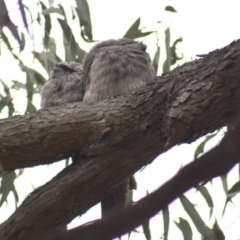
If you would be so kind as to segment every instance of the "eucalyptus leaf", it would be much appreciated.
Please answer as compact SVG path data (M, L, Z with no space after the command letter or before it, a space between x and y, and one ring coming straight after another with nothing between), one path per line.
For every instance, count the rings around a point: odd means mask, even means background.
M134 39L136 34L138 33L140 24L140 16L131 26L126 33L125 32L124 38Z
M79 19L81 27L81 35L86 42L91 42L93 41L92 28L90 12L88 2L85 0L76 0L77 6L76 12L77 12Z
M45 14L47 15L43 15L45 19L44 34L44 46L47 50L49 41L50 36L50 32L52 27L51 23L51 19L49 15L50 14ZM47 9L43 2L40 2L41 5L43 10Z
M157 75L159 63L160 51L160 46L157 46L157 49L155 54L153 60L152 64L154 69Z
M21 14L24 25L27 30L28 33L31 34L29 32L28 25L26 17L25 8L22 2L22 0L18 0L19 9Z
M24 47L19 34L16 26L11 20L8 14L8 11L5 3L4 0L0 0L0 32L2 35L2 29L3 27L7 27L17 41L20 47L20 50L23 50Z
M207 203L209 208L210 208L210 214L209 218L211 218L213 211L214 206L212 198L208 190L205 186L200 186L200 185L195 188L201 193L201 194L204 198Z
M216 219L212 229L214 232L217 239L218 240L225 240L225 236L222 230L218 224L217 220Z
M192 240L192 235L193 235L191 227L187 220L184 219L180 217L179 219L179 223L175 221L174 221L177 226L181 231L183 235L184 240Z
M7 202L7 198L10 192L13 191L14 187L14 180L16 179L16 175L14 171L8 173L3 175L2 178L0 190L1 197L0 204L0 208L5 201Z
M183 195L181 197L180 195L180 200L185 210L193 222L199 233L203 236L205 240L217 240L213 231L208 227L207 227L205 223L200 216L193 205L188 199L188 198Z
M178 12L171 6L167 6L166 8L165 6L165 11L167 11L175 13Z
M164 231L164 236L163 240L167 240L168 238L169 227L170 223L169 209L170 208L166 207L162 210L163 215L163 219Z

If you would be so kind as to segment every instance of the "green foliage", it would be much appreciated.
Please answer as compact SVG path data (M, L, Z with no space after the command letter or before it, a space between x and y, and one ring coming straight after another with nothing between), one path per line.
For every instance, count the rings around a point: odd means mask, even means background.
M80 20L81 31L81 35L84 40L88 42L92 42L93 41L92 28L90 13L89 7L87 1L85 0L76 0L77 6L76 11L78 16L79 22Z
M146 32L142 32L142 29L139 28L141 20L140 17L132 24L132 25L123 37L125 38L134 39L145 37L151 34L152 33L154 32L152 31Z
M192 230L190 225L187 220L184 219L180 217L179 219L179 223L175 221L174 221L178 228L179 228L183 235L184 240L192 240Z
M183 195L181 197L180 195L180 200L185 210L190 217L198 231L203 237L206 240L217 240L215 235L213 231L209 228L207 227L205 223L202 219L199 214L196 210L194 206L188 199L188 198Z
M164 238L162 239L166 240L168 239L168 235L170 222L169 209L167 206L166 208L165 208L162 210L163 216L164 234Z
M14 181L16 178L17 177L14 171L3 175L2 178L0 191L1 193L0 208L5 201L7 202L7 198L10 192L13 192L15 200L15 205L17 208L18 197L17 192L14 185Z
M166 56L166 60L164 61L163 68L163 73L170 71L171 66L175 64L176 64L177 61L183 59L183 55L180 57L178 56L176 51L176 47L179 42L182 42L182 38L178 38L178 39L174 41L173 45L171 47L171 37L170 30L168 27L165 32L165 40Z
M167 6L166 8L165 6L165 11L174 12L172 13L178 12L171 6Z
M209 217L210 219L213 213L213 209L214 207L212 198L207 188L203 186L198 186L195 188L199 191L206 201L210 210L210 215Z
M158 72L159 63L160 53L160 46L157 45L157 49L153 59L153 66L156 73Z
M7 27L17 41L20 47L20 50L23 50L24 46L22 41L21 40L17 27L15 25L11 20L8 14L8 11L5 3L4 0L0 0L0 6L1 4L0 13L0 33L2 33L2 31L3 27ZM20 0L19 1L19 8L22 15L22 18L25 24L26 21L26 18L25 13L23 9L22 1Z
M145 236L146 240L151 240L152 239L151 236L150 223L150 219L146 219L142 224L143 231Z
M195 151L194 155L194 159L197 159L198 156L204 152L204 148L205 146L209 141L210 140L216 136L219 132L218 130L217 132L209 135L204 138L206 139L202 141L198 146Z
M50 32L52 27L51 20L51 19L48 13L47 15L46 13L45 17L45 21L44 30L45 28L44 37L44 46L47 50L48 46L50 37ZM40 2L43 12L47 9L43 2Z
M225 238L223 231L221 229L218 224L217 220L216 219L212 229L214 232L217 240L224 240Z
M3 87L5 95L4 97L1 93L0 96L1 100L0 101L0 113L3 109L3 108L7 107L8 109L8 117L11 117L13 115L15 108L14 110L14 105L13 105L11 93L8 86L5 83L5 82L0 79L0 82Z

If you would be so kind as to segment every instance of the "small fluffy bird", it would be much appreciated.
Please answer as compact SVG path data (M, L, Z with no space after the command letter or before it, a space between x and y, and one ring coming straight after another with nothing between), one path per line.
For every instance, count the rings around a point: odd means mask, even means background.
M82 65L78 63L74 62L66 63L68 62L59 62L61 63L56 63L52 72L49 80L43 87L41 93L41 108L45 108L55 106L66 103L78 102L83 100L85 90L84 71Z

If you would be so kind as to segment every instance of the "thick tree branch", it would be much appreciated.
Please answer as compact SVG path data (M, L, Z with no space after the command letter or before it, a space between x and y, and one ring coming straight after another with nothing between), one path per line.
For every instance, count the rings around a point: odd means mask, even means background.
M135 142L142 138L146 148L154 142L158 148L154 155L173 146L177 143L193 141L200 136L232 122L236 118L239 108L240 44L239 40L220 50L216 50L203 59L196 60L179 67L159 78L154 82L134 94L104 101L94 105L88 106L82 103L77 103L41 110L35 114L30 114L26 116L18 116L0 121L0 157L3 170L9 170L49 163L69 156L78 150L84 155L105 155L119 147L136 145Z
M225 174L236 164L240 161L240 145L239 141L240 133L240 125L237 128L233 129L226 134L219 145L215 147L200 157L195 161L193 161L185 166L173 177L165 183L161 187L132 206L108 219L98 220L89 224L87 224L71 230L63 234L59 234L48 237L45 239L54 240L71 240L76 239L81 240L112 239L122 235L141 225L145 220L151 218L174 200L193 186L195 186L201 182L210 180L215 177Z
M49 163L61 159L79 151L82 161L75 163L64 170L57 176L44 186L39 188L30 195L17 210L0 228L0 237L7 237L7 239L20 239L33 238L36 234L40 236L54 229L61 229L66 223L99 201L111 191L113 186L126 177L148 163L162 152L177 144L190 142L203 135L225 125L231 124L238 119L240 88L240 40L227 47L212 53L207 57L184 65L163 76L134 94L104 101L92 106L88 106L78 103L42 110L35 114L7 119L0 121L0 158L3 169L10 170L17 168Z

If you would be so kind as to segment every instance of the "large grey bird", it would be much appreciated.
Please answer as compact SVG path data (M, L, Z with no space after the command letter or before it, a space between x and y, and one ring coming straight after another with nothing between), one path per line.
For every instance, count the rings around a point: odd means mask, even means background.
M51 78L45 85L42 90L41 97L42 95L41 106L43 108L53 106L65 103L83 101L91 105L104 99L113 98L126 93L133 92L145 85L154 78L155 74L149 55L146 52L146 45L140 42L128 39L121 39L119 40L109 40L101 42L95 45L85 57L82 65L73 62L67 63L59 63L55 65ZM119 184L111 195L102 200L102 217L107 217L118 210L122 209L126 206L127 194L129 190L136 189L136 182L134 176L130 176Z
M85 71L86 81L86 92L84 96L84 101L93 103L103 99L115 97L130 92L136 91L139 87L144 86L147 82L152 80L155 75L154 69L153 69L149 55L146 52L146 45L129 39L121 39L119 40L110 40L101 42L95 45L89 53L85 57L83 63L83 67Z

